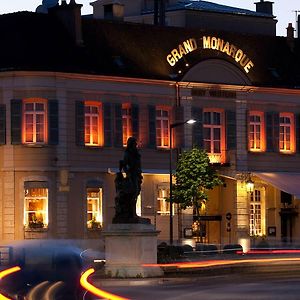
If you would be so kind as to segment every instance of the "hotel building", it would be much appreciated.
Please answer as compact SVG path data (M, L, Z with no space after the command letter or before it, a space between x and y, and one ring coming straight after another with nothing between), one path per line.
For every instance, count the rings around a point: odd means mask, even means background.
M169 1L163 10L152 6L151 1L134 1L136 6L130 6L131 1L94 1L94 15L81 16L81 5L72 0L47 9L39 7L39 12L20 12L0 16L1 47L0 55L0 238L4 243L18 240L71 239L86 246L99 247L103 240L102 232L114 217L115 176L128 137L133 136L137 138L142 159L143 180L142 191L137 204L137 213L150 219L160 232L159 241L169 241L169 203L165 200L169 193L170 125L193 118L198 121L194 125L177 126L172 132L174 169L178 153L196 146L206 150L224 184L209 192L209 199L201 216L201 224L197 224L192 208L182 211L174 204L173 229L176 243L196 243L195 235L200 225L202 242L221 245L240 242L246 250L264 237L270 244L298 243L300 236L299 202L300 198L300 45L290 24L285 37L276 37L276 20L273 15L271 2L259 1L255 12L205 2ZM156 16L159 24L149 24ZM250 190L248 184L251 180L254 184Z

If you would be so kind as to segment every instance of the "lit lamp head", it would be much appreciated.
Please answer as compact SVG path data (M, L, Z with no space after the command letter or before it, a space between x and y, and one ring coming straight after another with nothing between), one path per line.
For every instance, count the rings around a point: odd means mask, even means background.
M185 122L188 124L193 124L197 122L197 121L193 119L189 119L189 120Z
M254 183L251 179L250 177L246 182L246 186L247 192L248 192L252 193L254 189Z

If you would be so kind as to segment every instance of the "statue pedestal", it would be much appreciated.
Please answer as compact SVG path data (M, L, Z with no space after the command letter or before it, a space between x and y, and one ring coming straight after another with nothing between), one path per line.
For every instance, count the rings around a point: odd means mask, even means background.
M105 255L106 259L105 268L105 273L113 277L154 277L163 275L163 271L158 267L144 267L143 264L157 264L157 236L159 232L155 230L154 226L150 224L111 224L106 231L103 232L105 239Z

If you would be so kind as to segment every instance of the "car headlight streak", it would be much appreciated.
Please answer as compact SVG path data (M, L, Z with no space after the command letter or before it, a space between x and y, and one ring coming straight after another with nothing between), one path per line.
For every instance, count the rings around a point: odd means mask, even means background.
M13 267L8 269L6 269L0 272L0 279L2 279L7 276L13 273L21 270L22 269L18 266ZM11 299L6 297L0 293L0 300L11 300Z
M109 293L97 288L88 282L87 280L90 275L96 271L92 268L90 268L81 275L80 282L81 286L87 290L89 292L97 296L102 297L109 300L130 300L127 298L125 298Z

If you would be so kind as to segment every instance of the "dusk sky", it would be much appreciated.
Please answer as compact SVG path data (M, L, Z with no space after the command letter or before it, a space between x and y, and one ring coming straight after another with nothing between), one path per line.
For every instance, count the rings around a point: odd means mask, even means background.
M300 11L300 0L273 0L274 4L274 14L277 18L278 21L277 26L277 35L286 35L286 28L288 23L292 23L295 28L295 10ZM36 7L42 3L42 0L1 0L0 7L0 14L25 10L30 11L35 11ZM257 2L261 0L252 1L254 0L215 0L211 2L217 3L225 5L243 8L253 10L255 10L255 6L254 2ZM92 13L92 6L88 3L94 2L94 0L78 0L75 2L83 4L82 14L88 14ZM66 1L69 2L69 0Z

